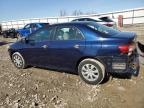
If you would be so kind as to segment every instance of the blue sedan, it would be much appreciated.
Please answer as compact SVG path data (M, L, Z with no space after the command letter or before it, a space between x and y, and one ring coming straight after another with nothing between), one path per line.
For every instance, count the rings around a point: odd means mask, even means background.
M98 84L102 82L107 75L112 73L125 74L129 73L129 74L137 76L139 71L139 61L137 55L136 47L135 42L136 38L136 34L132 32L121 32L105 26L94 22L71 22L69 23L54 24L52 25L46 26L40 29L26 37L9 46L8 50L12 61L15 66L20 69L26 68L28 65L41 67L45 67L51 69L55 69L68 71L78 73L83 80L87 83L92 84Z
M18 29L15 31L17 34L17 36L15 37L22 38L20 37L25 37L39 29L47 25L49 25L49 23L30 23L26 25L25 24L24 28L20 29Z

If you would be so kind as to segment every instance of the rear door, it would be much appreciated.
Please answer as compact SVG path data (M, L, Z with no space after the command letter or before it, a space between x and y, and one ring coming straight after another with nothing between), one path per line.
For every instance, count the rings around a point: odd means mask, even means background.
M49 50L51 54L51 64L57 68L63 68L70 69L74 69L75 66L77 62L83 55L83 53L85 49L85 38L81 31L76 27L72 26L66 26L60 25L62 26L58 26L55 33L54 37L49 46Z

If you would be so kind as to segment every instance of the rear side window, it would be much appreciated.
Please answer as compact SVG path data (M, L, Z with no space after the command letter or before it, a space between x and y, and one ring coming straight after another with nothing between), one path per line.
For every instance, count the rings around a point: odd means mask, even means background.
M84 39L83 35L80 30L75 27L69 26L71 27L58 27L55 34L54 40L80 40Z
M37 33L32 34L29 38L30 40L34 40L36 42L41 42L46 40L50 40L53 34L53 30L55 29L52 28L43 28L45 29L41 29L36 32Z

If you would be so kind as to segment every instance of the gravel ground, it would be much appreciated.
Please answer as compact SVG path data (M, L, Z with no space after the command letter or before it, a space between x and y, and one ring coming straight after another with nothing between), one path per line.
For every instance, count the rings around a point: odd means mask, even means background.
M132 77L131 79L109 78L111 79L107 82L103 84L99 85L89 85L84 82L76 75L70 74L63 72L59 72L46 69L43 69L31 67L26 69L20 70L16 69L12 63L11 63L7 50L7 45L2 45L4 46L0 46L0 108L144 108L144 67L142 64L141 66L140 75L137 77ZM0 38L1 42L2 41L4 40Z

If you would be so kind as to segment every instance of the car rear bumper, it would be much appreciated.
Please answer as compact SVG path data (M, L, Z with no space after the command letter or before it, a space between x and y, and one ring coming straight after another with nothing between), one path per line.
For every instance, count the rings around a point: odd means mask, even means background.
M117 73L122 74L127 73L125 74L129 73L135 76L138 76L140 67L139 64L139 59L138 54L133 54L130 56L126 55L114 56L110 57L106 57L102 58L102 62L105 64L106 70L107 72L112 73Z

